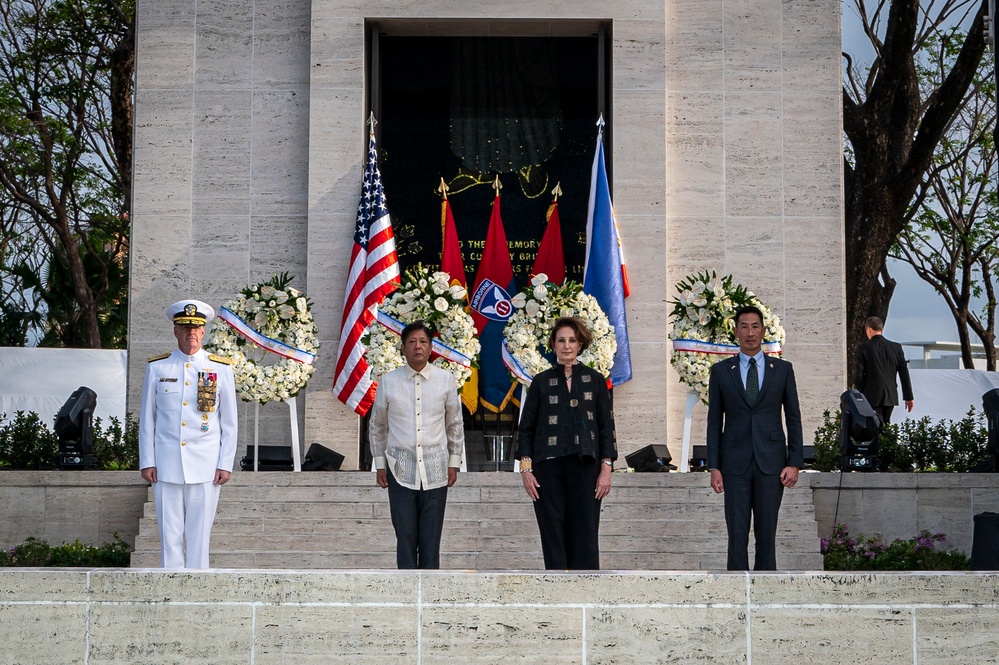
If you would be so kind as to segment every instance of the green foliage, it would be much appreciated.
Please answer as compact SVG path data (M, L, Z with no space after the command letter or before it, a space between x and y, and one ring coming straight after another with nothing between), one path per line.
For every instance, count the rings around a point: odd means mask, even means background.
M0 467L31 470L52 468L57 449L57 437L39 417L35 412L17 411L12 419L8 419L6 414L0 415Z
M820 471L831 471L839 469L841 412L837 409L834 416L827 409L823 414L823 424L816 429L813 442L815 459L814 464L815 468Z
M58 436L33 412L18 411L10 420L5 414L0 415L0 468L31 470L53 468L58 449ZM131 414L127 414L124 424L115 416L109 417L109 425L105 428L100 418L95 419L93 425L93 453L95 457L95 470L138 470L138 423Z
M831 537L820 540L825 571L837 570L842 571L867 570L894 571L914 570L927 571L950 570L969 570L971 561L965 554L954 550L937 549L937 545L946 541L946 536L942 533L931 534L924 529L918 536L906 541L897 539L887 544L880 535L851 537L845 525L836 524Z
M0 551L0 567L113 567L124 568L129 566L130 561L131 547L114 532L114 541L97 546L87 545L78 540L53 547L47 541L30 537L23 544L12 547L9 551Z
M124 348L126 340L129 207L131 196L132 75L134 67L134 0L6 0L0 3L0 281L15 301L10 316L16 318L15 332L30 325L30 340L40 336L43 346Z
M882 471L905 472L919 471L958 472L970 471L987 456L987 426L984 415L971 408L963 419L956 422L950 419L932 423L928 416L918 420L907 419L898 424L888 424L880 434L878 455ZM815 453L815 469L822 471L839 470L840 442L840 412L833 417L828 410L823 413L823 425L816 429L814 441Z
M138 424L134 417L131 413L126 413L124 426L116 416L109 417L110 424L105 431L101 418L96 418L93 423L94 445L94 454L96 458L96 468L103 470L135 470L139 469L138 448Z

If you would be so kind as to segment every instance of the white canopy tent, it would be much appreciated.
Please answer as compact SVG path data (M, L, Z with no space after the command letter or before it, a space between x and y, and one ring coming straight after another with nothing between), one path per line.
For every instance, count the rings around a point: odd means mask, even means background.
M77 388L84 386L97 392L97 404L94 415L106 425L111 415L124 420L127 388L127 352L123 350L108 350L0 347L0 414L6 413L9 418L17 411L34 412L45 422L51 426L58 411Z
M909 371L913 389L914 407L912 413L906 412L902 404L892 413L892 420L897 423L904 419L920 419L927 416L934 422L947 419L957 421L965 417L970 407L974 407L977 411L982 412L982 394L994 388L999 388L999 372L988 372L980 370L952 369L913 369ZM902 394L899 386L900 402Z

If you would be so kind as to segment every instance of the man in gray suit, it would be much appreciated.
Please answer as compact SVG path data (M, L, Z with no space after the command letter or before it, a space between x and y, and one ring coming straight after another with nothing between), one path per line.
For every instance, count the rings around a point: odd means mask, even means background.
M776 534L778 515L784 488L795 486L803 460L803 440L800 411L792 363L763 354L762 345L766 331L762 312L757 307L747 306L735 311L735 335L740 345L740 354L714 364L710 371L707 428L707 459L712 489L717 493L725 493L724 501L728 540L727 569L732 570L748 570L748 536L751 516L756 540L754 570L776 570ZM787 431L786 436L781 416L782 408Z
M877 317L870 317L865 322L865 331L869 341L858 345L856 357L857 367L855 380L856 386L879 415L883 426L889 423L894 407L899 404L896 375L901 382L905 407L910 413L915 405L910 378L902 345L883 337L883 321Z

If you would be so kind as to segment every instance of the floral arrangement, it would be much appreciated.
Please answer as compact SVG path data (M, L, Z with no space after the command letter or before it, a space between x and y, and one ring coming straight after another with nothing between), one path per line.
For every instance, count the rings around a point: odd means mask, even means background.
M451 277L445 272L433 272L420 264L405 272L400 287L378 307L379 312L384 312L404 325L421 319L437 333L437 340L471 359L474 363L480 349L473 320L466 310L466 289L459 285L450 285ZM367 347L365 357L371 369L371 377L375 382L384 374L403 365L406 359L402 356L399 334L376 322L362 340ZM438 355L431 363L452 373L459 391L471 375L471 368Z
M204 346L210 351L231 359L237 392L242 401L265 403L274 400L285 401L295 396L305 388L314 371L313 364L278 355L262 348L239 333L230 325L220 320L214 324L209 340ZM292 278L285 272L268 281L244 288L240 295L226 302L223 306L257 333L298 351L300 356L314 356L319 347L317 327L310 311L311 303L303 292L289 286Z
M719 277L714 271L698 273L687 277L676 284L678 299L671 302L673 306L670 315L673 325L668 337L675 342L671 363L680 376L680 380L707 405L708 399L708 384L711 365L721 359L721 354L734 353L738 350L724 347L739 346L734 335L734 313L738 308L749 305L755 306L763 312L766 331L764 352L778 354L787 337L778 317L751 292L741 285L734 284L732 275ZM706 344L688 344L691 342L701 342ZM693 346L698 350L687 350Z
M594 297L584 293L580 284L570 281L561 286L547 281L547 276L543 273L532 277L530 284L510 300L515 310L504 329L505 346L527 376L532 377L553 366L543 353L551 350L548 346L548 338L555 322L559 317L575 316L585 323L593 337L593 342L587 350L580 354L579 361L596 370L605 376L609 376L617 348L616 337L607 317Z
M971 564L966 554L958 551L943 549L942 544L946 542L946 536L941 531L933 534L926 530L921 531L918 535L906 541L899 538L887 543L880 534L852 537L844 524L836 524L830 537L821 539L820 545L825 571L884 570L922 570L926 571L949 570L968 570Z

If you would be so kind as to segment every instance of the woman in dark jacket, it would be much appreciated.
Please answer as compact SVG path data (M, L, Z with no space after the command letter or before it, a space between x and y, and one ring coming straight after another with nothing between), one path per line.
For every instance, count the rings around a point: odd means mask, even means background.
M557 320L549 338L549 345L557 357L558 364L534 377L526 398L518 432L518 454L524 488L532 499L539 527L546 570L599 570L598 530L601 500L610 492L613 463L617 456L613 417L609 392L602 374L578 362L577 356L591 344L592 336L583 322L571 316Z

